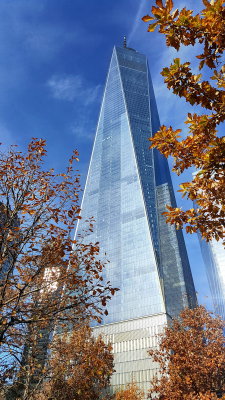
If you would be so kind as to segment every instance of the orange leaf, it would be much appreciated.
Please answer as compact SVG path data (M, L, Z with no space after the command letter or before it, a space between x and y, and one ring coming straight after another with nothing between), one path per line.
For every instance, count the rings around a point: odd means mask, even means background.
M158 22L156 22L154 23L149 25L148 30L148 32L153 32L158 24Z
M166 7L170 12L172 10L173 6L173 1L171 0L167 0L166 3Z
M157 4L159 8L164 8L162 1L163 0L156 0L156 4Z
M145 22L148 22L155 19L155 18L148 15L145 16L141 19Z

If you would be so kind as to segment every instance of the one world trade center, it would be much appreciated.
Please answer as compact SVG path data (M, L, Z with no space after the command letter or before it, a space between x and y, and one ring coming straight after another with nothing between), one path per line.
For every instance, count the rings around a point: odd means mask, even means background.
M183 308L196 306L196 295L186 249L182 233L166 223L162 212L166 210L166 205L175 206L175 198L167 160L156 150L149 149L149 139L160 127L159 118L146 56L126 46L114 47L105 86L96 133L81 209L81 217L77 229L77 234L85 230L88 217L94 217L95 222L93 232L89 232L85 239L89 242L99 242L102 256L106 253L109 263L104 273L106 280L111 282L112 286L120 289L108 304L108 315L104 317L102 324L94 328L95 335L101 333L113 346L116 371L111 382L113 388L135 381L143 390L147 390L156 368L147 353L148 349L156 346L158 334L171 318L178 315Z

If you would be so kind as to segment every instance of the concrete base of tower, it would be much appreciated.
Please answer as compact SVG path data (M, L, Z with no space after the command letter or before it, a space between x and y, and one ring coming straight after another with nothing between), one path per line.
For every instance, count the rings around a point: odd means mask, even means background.
M125 387L125 385L133 381L144 391L146 400L147 398L147 393L150 387L153 376L157 373L158 365L152 361L148 354L148 349L157 348L159 341L159 334L162 333L170 318L166 313L160 313L162 314L152 315L135 319L94 327L94 336L97 336L101 334L105 342L112 344L114 357L115 371L111 379L111 386L112 392Z

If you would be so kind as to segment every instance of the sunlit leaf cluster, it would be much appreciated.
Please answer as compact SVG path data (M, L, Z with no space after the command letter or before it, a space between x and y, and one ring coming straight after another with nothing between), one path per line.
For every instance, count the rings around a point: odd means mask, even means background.
M153 385L149 393L149 399L154 400L216 400L223 397L225 390L225 339L223 333L224 327L224 322L220 318L216 318L210 315L203 306L193 309L187 309L181 312L179 319L173 320L167 328L161 338L159 348L150 350L149 353L153 360L159 364L159 374L153 381Z
M225 4L223 0L217 0L213 1L203 0L203 9L195 16L193 11L186 8L173 10L174 5L172 0L163 1L157 0L156 5L152 7L152 15L143 17L144 22L152 21L148 28L150 32L158 28L160 33L165 35L167 45L179 50L181 45L190 46L200 43L202 48L202 53L196 55L199 69L206 73L207 69L213 70L210 80L203 79L203 74L193 74L190 62L181 63L179 58L174 59L173 63L168 67L163 68L162 75L167 86L177 95L185 98L190 105L197 105L208 111L206 115L200 110L200 114L188 113L186 122L189 131L184 139L181 135L181 130L175 130L171 127L162 126L151 141L151 147L155 147L167 157L172 156L174 160L174 171L179 175L190 167L195 167L198 172L192 181L180 184L180 190L184 196L195 202L197 208L184 211L179 208L170 208L165 214L169 223L175 224L178 229L186 226L187 232L192 233L198 230L206 240L217 239L225 240L225 135L218 135L217 126L225 121L225 67L223 63L223 57L225 46Z
M36 393L34 399L37 400L91 400L108 399L109 397L105 391L109 386L111 376L113 372L113 358L111 346L104 343L103 339L99 336L96 340L92 335L92 330L85 325L75 330L69 334L65 334L61 336L56 336L54 341L51 344L52 355L46 367L47 376L50 376L46 380L41 390Z
M115 400L143 400L144 398L144 393L139 389L138 385L134 382L131 383L125 386L125 388L123 388L117 391L115 395Z

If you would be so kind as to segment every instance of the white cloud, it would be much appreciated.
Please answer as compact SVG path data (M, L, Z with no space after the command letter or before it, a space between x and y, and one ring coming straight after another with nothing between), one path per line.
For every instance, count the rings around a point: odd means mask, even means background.
M56 75L51 78L47 83L47 84L51 91L52 96L56 99L69 101L70 102L78 102L83 104L81 105L87 106L95 102L99 95L101 85L90 86L80 75Z

